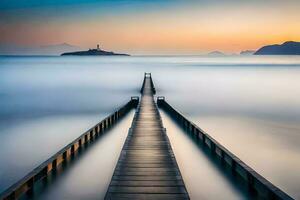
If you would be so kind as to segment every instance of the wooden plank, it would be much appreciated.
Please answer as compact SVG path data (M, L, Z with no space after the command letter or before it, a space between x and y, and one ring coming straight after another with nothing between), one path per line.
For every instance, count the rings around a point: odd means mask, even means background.
M143 180L141 181L112 181L110 185L115 186L130 186L141 187L145 186L156 187L162 187L167 186L171 187L172 186L184 186L184 183L181 181L166 181L156 180L148 181Z
M123 181L127 180L128 181L144 181L148 180L155 181L155 180L160 181L175 181L182 180L181 177L182 176L127 176L121 175L123 176L113 175L112 180L116 180Z
M142 194L146 193L155 194L185 194L186 192L185 188L180 186L170 187L164 186L166 187L153 187L149 186L137 187L119 186L110 186L108 190L111 193L133 193L137 194L141 193Z
M180 174L176 172L167 171L169 172L163 172L159 171L155 172L151 172L135 171L120 171L116 170L114 173L114 175L118 175L131 176L175 176Z
M187 200L189 199L188 195L184 194L126 194L112 193L109 199L122 199L139 200Z
M153 85L151 77L145 77L142 90L143 92L141 100L136 113L130 130L122 150L109 187L107 191L105 199L189 199L189 197L186 189L168 138L165 132L160 115L153 97Z

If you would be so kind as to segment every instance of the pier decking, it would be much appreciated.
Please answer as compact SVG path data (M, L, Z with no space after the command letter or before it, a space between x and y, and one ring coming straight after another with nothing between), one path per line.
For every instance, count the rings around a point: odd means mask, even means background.
M149 76L145 76L143 87L141 91L142 95L140 103L138 107L118 162L105 198L106 199L189 199L189 197L169 141L153 96L155 92L150 74Z

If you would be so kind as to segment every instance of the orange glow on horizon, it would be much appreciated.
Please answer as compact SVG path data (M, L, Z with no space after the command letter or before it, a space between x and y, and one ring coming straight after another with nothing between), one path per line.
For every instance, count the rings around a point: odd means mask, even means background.
M28 45L53 44L65 42L87 48L95 46L96 43L100 43L103 48L111 50L133 53L147 53L151 54L160 53L196 53L207 52L217 50L232 53L250 49L257 49L263 45L280 43L291 40L300 41L300 15L296 8L276 11L272 10L267 11L263 8L254 12L253 9L247 7L238 9L232 8L225 9L215 8L202 10L199 13L199 8L195 8L183 9L170 12L156 12L142 13L133 15L127 14L109 17L104 19L99 16L89 20L80 20L68 22L63 20L46 23L48 24L31 22L20 24L8 24L0 30L5 34L0 38L2 42L14 40L15 43Z

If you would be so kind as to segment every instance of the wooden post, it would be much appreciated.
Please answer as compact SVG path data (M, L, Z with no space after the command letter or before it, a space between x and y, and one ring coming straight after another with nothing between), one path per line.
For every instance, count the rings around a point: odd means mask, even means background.
M75 150L75 148L74 143L71 147L71 154L74 154Z
M84 143L86 144L88 140L88 134L85 134L84 139L85 142Z
M91 142L94 138L93 137L93 131L92 129L89 133L90 137Z
M28 191L27 192L28 194L32 194L33 193L34 185L34 177L30 178L27 182Z
M67 159L67 150L63 153L63 158L65 162Z
M100 133L104 132L103 131L103 123L100 123Z
M56 159L52 161L52 169L56 169L57 167L57 159Z

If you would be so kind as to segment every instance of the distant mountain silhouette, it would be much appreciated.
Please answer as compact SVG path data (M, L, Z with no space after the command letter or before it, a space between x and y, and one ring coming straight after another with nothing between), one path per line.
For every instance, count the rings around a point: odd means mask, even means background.
M87 51L82 51L70 52L62 53L61 56L129 56L128 54L124 54L111 52L102 50L98 47L100 46L98 44L96 49L90 49Z
M277 45L279 44L265 46L261 48L254 53L256 55L300 55L300 42L288 41L280 45Z
M241 51L240 54L241 55L252 55L257 51L253 50L243 50L245 51Z
M45 55L59 55L64 52L69 51L76 51L81 50L83 49L77 46L72 45L65 43L61 43L63 44L49 45L40 46L38 50L41 53Z
M208 54L208 55L213 56L222 56L226 55L222 52L218 51L213 51L209 53Z
M22 46L10 44L0 44L0 54L5 55L59 55L64 52L71 51L79 51L83 48L65 43L61 43L63 44L46 45L38 46Z

